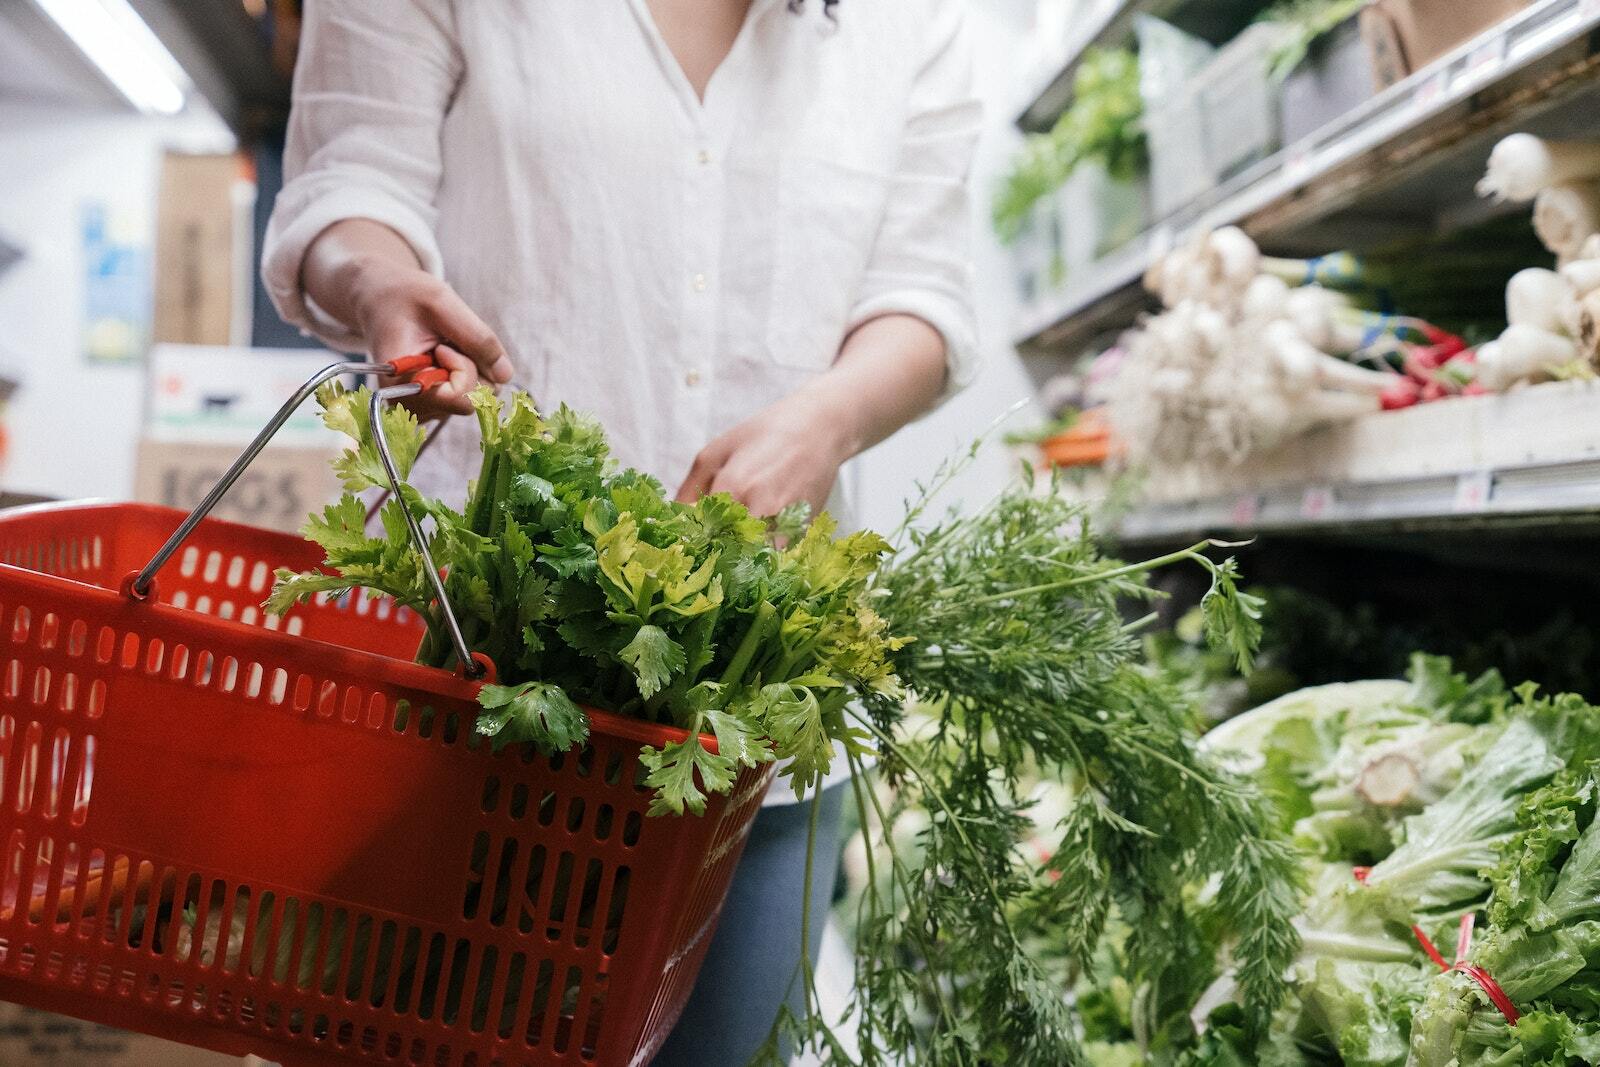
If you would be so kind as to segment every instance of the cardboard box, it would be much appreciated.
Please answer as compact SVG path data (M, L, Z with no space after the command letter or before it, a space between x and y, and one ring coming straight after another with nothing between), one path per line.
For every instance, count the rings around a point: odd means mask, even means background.
M1360 13L1361 31L1371 58L1378 90L1394 84L1527 7L1532 0L1372 0Z
M312 511L339 495L339 486L328 465L332 452L326 449L268 449L255 461L212 512L213 517L273 530L298 532ZM187 511L200 502L239 455L240 448L223 445L189 444L142 439L136 448L135 500L165 505Z
M249 245L250 237L240 232L238 202L241 172L239 159L232 155L192 155L168 153L162 162L156 231L154 305L151 340L157 342L224 345L241 336L236 319L240 286L248 293L248 277L239 278L239 265L251 258L240 245Z
M253 1057L241 1059L141 1035L132 1034L72 1018L0 1002L0 1067L263 1067L264 1062Z
M148 358L144 423L136 455L134 498L188 510L204 497L289 396L311 375L338 357L322 351L252 349L217 346L156 345ZM214 516L276 530L298 531L311 511L339 495L339 486L328 462L343 449L342 438L323 427L310 400L289 421L217 506Z

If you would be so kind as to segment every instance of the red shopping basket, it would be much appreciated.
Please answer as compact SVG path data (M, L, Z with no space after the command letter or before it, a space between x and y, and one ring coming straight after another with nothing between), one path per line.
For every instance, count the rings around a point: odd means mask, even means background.
M276 567L317 567L321 551L298 538L214 520L199 522L145 598L125 580L178 528L182 513L146 505L88 504L26 508L0 518L0 998L224 1052L304 1065L367 1062L459 1067L647 1064L682 1010L771 771L748 771L699 818L649 819L638 750L682 737L680 732L594 711L590 746L548 759L523 748L494 755L474 731L477 682L412 663L421 620L388 601L353 597L300 607L280 620L259 610Z

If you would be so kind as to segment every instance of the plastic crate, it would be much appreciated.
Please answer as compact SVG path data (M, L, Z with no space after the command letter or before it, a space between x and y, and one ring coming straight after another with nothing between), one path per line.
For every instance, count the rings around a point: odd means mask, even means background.
M1193 80L1190 89L1201 112L1205 166L1216 181L1224 181L1281 147L1280 87L1271 77L1270 70L1273 51L1285 40L1286 29L1270 23L1253 24L1222 49Z
M1292 144L1316 132L1354 110L1374 95L1377 83L1370 52L1360 30L1359 16L1352 16L1313 44L1308 56L1286 78L1283 85L1281 111L1283 144Z

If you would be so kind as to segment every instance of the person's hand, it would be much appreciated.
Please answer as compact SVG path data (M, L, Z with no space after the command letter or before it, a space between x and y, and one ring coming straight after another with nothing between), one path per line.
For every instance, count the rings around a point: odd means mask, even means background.
M482 380L501 385L512 379L513 367L498 337L445 282L421 269L381 258L354 262L349 283L349 306L360 334L367 339L372 359L378 363L417 353L432 352L438 365L449 372L449 382L412 400L407 405L422 419L472 412L468 393Z
M836 482L840 466L859 450L849 405L841 402L819 383L786 396L712 441L699 453L677 494L678 501L691 502L708 493L727 492L760 517L774 516L785 507L800 500L810 504L813 514L822 510Z

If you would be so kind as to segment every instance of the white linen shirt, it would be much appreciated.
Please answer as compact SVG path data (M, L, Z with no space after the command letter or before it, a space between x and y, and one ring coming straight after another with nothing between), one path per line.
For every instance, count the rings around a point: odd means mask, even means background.
M641 0L307 0L285 157L286 183L275 204L262 253L264 282L281 315L339 349L361 352L365 341L315 308L300 284L306 249L325 228L341 219L373 218L404 236L426 270L443 277L504 341L515 367L514 382L547 408L563 402L602 419L620 462L653 473L673 491L708 441L828 368L851 329L887 312L914 314L941 332L947 346L950 390L966 385L977 369L971 287L968 173L980 124L961 0L842 0L830 20L817 0L793 13L784 0L755 0L730 52L699 99ZM475 423L455 418L413 474L419 489L457 500L478 464ZM855 510L846 489L829 504L847 527Z

